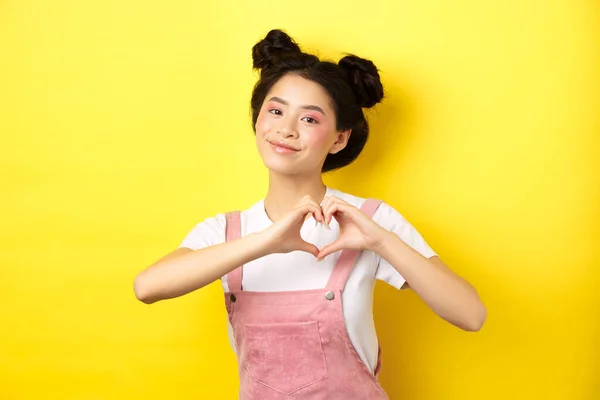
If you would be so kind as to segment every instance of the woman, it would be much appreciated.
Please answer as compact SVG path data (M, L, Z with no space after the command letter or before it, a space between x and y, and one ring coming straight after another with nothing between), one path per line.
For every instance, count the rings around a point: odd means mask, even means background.
M257 147L269 174L269 187L266 197L247 210L218 215L197 224L178 248L138 275L133 288L139 300L150 303L183 295L221 279L229 318L230 341L239 358L240 399L387 399L378 379L380 353L372 315L373 291L376 279L381 279L399 289L410 287L442 318L464 330L478 331L485 320L486 310L473 287L446 266L405 218L389 204L372 199L366 200L328 187L323 183L322 174L349 164L360 154L367 140L369 128L363 112L383 100L383 89L377 69L371 61L350 55L336 63L320 61L315 55L305 54L285 32L274 30L252 48L254 67L262 72L251 98L252 115Z

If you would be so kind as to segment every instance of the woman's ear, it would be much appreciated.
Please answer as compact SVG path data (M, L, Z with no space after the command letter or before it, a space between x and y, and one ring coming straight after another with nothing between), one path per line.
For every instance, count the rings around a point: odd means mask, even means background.
M337 132L337 139L335 143L333 145L329 152L331 154L335 154L344 149L346 146L348 142L351 133L351 129L348 129L348 130Z

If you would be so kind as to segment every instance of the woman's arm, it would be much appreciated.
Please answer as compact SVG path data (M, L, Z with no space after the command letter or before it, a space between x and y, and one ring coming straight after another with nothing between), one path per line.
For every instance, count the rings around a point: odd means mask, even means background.
M187 248L180 248L170 253L136 276L134 283L134 291L137 298L147 304L180 296L201 288L220 278L239 266L268 254L269 250L266 241L262 239L260 234L250 234L240 239L193 251Z
M303 240L300 234L300 230L308 214L313 214L316 220L322 222L323 218L320 206L310 197L306 195L295 208L264 231L247 235L239 239L195 250L184 248L177 249L159 260L151 266L137 275L134 281L134 291L137 298L147 304L184 295L207 285L220 278L240 266L254 260L273 253L288 253L294 251L304 251L317 256L319 249L314 245Z
M329 196L323 202L323 213L327 224L334 216L340 225L340 235L338 239L321 250L317 257L321 259L334 252L345 249L366 249L376 252L403 276L410 286L426 303L438 315L455 326L468 331L476 331L481 328L486 318L487 311L474 288L466 281L451 271L437 256L426 258L402 240L397 234L382 227L355 207L334 196Z
M450 270L438 256L426 258L402 241L397 235L392 232L385 231L383 238L374 250L392 265L406 280L410 286L436 314L452 324L464 330L471 331L478 331L482 327L487 315L487 312L476 291L469 283Z

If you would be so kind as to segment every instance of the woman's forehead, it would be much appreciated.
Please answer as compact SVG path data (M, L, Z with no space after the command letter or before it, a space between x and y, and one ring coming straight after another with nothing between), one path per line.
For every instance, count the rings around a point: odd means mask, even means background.
M317 106L321 108L331 110L331 98L325 89L320 85L312 81L295 74L288 74L277 81L270 90L266 100L276 97L283 100L291 106Z

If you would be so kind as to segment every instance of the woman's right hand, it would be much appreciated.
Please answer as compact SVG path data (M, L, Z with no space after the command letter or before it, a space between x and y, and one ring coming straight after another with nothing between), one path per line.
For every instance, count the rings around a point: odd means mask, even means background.
M136 276L134 283L134 291L139 300L149 304L157 301L180 296L203 287L242 265L272 253L286 253L294 251L304 251L312 254L317 257L320 250L312 244L306 242L301 238L300 230L307 216L312 214L317 221L323 223L324 219L323 211L320 205L308 196L301 200L293 210L262 232L249 234L239 239L195 250L180 248L159 260Z
M306 195L293 210L261 233L266 239L270 253L288 253L294 251L305 251L317 257L320 250L314 245L305 241L301 238L300 231L307 217L312 214L315 220L321 223L325 223L323 212L321 206L311 197Z

